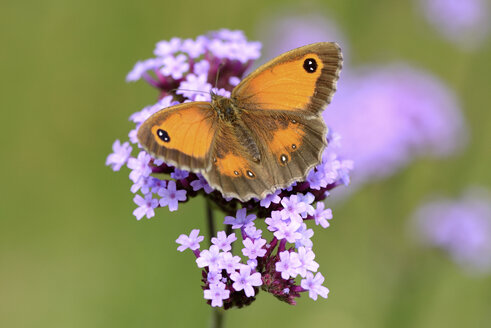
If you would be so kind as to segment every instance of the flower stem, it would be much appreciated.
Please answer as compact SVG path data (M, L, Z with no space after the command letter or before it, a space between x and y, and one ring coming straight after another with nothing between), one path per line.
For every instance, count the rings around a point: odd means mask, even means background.
M214 328L223 328L224 326L224 311L222 308L214 307L213 310L212 314L212 318L211 327Z
M206 200L206 213L208 226L209 238L210 247L212 243L211 242L212 237L216 235L214 220L212 208L209 200Z
M212 309L211 328L223 328L224 326L223 321L224 323L224 310L221 308L215 307ZM211 238L216 235L213 213L210 201L208 199L206 202L206 212L209 234L209 242L211 246Z

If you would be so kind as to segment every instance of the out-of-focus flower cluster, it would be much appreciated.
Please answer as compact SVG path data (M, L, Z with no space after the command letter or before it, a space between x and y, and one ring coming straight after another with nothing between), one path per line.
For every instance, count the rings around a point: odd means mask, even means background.
M461 48L471 50L480 45L489 36L490 28L490 8L488 0L416 0L423 15L426 19L443 37Z
M127 81L135 81L142 78L160 91L160 97L157 103L131 115L130 119L136 126L129 134L129 142L114 141L112 154L107 157L106 164L118 172L124 164L131 170L129 177L132 182L131 192L135 193L134 202L138 206L133 213L137 219L154 217L156 208L166 207L171 211L178 210L179 204L199 195L206 197L225 213L225 230L217 232L209 249L200 249L200 242L205 238L195 229L188 235L182 235L176 240L180 245L178 250L183 251L188 248L195 253L197 266L202 269L204 296L212 306L241 307L248 304L254 300L259 288L290 304L295 304L295 299L304 291L315 300L319 296L326 298L329 290L322 285L324 279L314 258L312 237L314 233L307 225L308 221L327 229L333 212L322 203L336 185L349 184L349 173L353 167L353 162L337 156L340 136L330 131L327 136L329 145L323 155L322 162L309 173L306 181L295 183L260 200L256 198L244 203L232 198L224 198L219 191L213 189L201 175L179 169L153 158L142 149L136 138L137 129L149 116L163 108L186 101L210 100L210 93L219 69L216 93L225 96L239 83L244 73L259 56L260 43L247 41L241 31L220 30L198 38L184 40L175 38L157 43L154 53L156 57L137 63L127 77ZM254 224L263 219L269 232L263 232ZM132 156L133 146L138 149L138 155ZM238 254L231 252L234 244Z
M465 270L471 272L491 272L491 195L483 189L470 189L459 199L448 199L442 198L425 203L414 213L414 227L413 232L426 245L437 247L447 252L453 260Z

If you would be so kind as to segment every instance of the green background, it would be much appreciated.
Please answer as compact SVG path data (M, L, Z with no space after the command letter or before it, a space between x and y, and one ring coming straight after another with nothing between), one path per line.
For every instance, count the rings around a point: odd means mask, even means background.
M173 213L160 209L152 220L137 221L131 214L134 208L127 168L116 174L103 164L115 138L125 140L132 125L128 120L130 114L155 101L157 92L144 83L126 84L124 78L137 60L150 57L156 41L174 37L192 37L220 28L243 29L250 39L261 39L256 27L261 19L283 8L289 1L168 1L79 1L53 0L33 1L3 0L0 12L0 37L2 139L0 229L0 327L207 327L211 308L204 302L199 273L191 253L177 253L175 239L195 227L204 229L204 199L194 199ZM351 63L356 64L404 60L426 69L443 79L459 96L470 131L470 143L464 151L446 160L423 158L383 182L367 184L342 204L334 207L334 220L328 230L315 229L314 244L318 262L331 292L328 299L314 302L304 295L295 306L289 306L262 292L250 307L226 312L226 324L231 327L262 327L272 322L281 327L484 327L491 322L491 276L467 274L440 252L417 247L407 236L407 221L412 210L432 192L455 197L469 185L491 186L490 42L473 52L464 52L439 37L417 12L413 1L340 1L323 2L304 2L300 10L312 9L335 19L349 39Z

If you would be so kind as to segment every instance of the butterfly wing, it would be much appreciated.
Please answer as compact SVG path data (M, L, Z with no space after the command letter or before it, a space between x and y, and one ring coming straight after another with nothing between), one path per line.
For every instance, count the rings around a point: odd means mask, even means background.
M323 151L327 145L327 141L326 136L327 128L322 117L310 117L292 112L286 111L275 111L273 112L265 112L243 113L242 119L249 129L257 138L261 152L261 163L265 168L271 177L273 189L282 188L289 186L295 181L304 180L309 171L321 161Z
M166 108L154 114L141 125L138 131L138 140L145 150L155 158L161 159L170 164L177 166L182 169L198 172L208 169L210 165L210 154L211 146L214 141L217 122L217 117L216 113L208 102L190 102Z
M336 85L342 65L342 56L340 48L336 43L326 42L321 42L294 49L274 59L255 70L234 88L231 97L236 103L238 107L247 110L279 110L301 112L308 115L319 114L330 101L336 89Z

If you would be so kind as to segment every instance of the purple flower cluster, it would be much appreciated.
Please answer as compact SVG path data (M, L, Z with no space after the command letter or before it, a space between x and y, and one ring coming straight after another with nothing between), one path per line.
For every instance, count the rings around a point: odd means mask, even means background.
M235 216L225 216L224 223L228 228L224 231L219 231L216 237L212 238L212 245L207 249L199 250L199 243L203 239L198 230L193 230L189 236L182 235L175 241L180 245L177 250L182 251L190 247L196 257L197 266L202 269L204 296L212 306L217 306L226 308L239 307L250 304L259 290L259 288L290 304L294 304L302 292L308 292L310 297L315 300L319 296L327 298L329 290L322 285L325 277L318 271L319 265L315 260L315 255L312 250L313 244L311 239L314 233L312 229L308 228L307 223L310 219L325 228L329 226L328 220L332 218L331 209L324 209L324 203L318 202L316 208L312 205L317 198L310 191L282 196L265 205L257 212L266 217L265 222L272 236L269 241L263 236L263 232L254 225L258 215L247 213L249 207L252 212L256 209L248 204L236 211ZM239 231L242 241L241 249L242 257L232 254L232 244L237 241L236 232L226 233L233 229ZM296 282L297 277L300 281Z
M491 272L491 198L490 193L480 189L470 189L459 199L439 199L423 204L414 214L415 233L424 244L437 247L449 253L452 259L468 271L477 272Z
M253 62L259 55L260 43L247 41L241 31L220 30L192 40L175 38L157 43L154 53L156 57L137 63L127 77L128 82L142 78L160 91L159 102L131 115L130 120L135 123L135 128L129 134L129 142L122 143L117 139L113 146L113 153L107 157L106 164L118 172L124 164L131 170L129 177L132 182L131 192L135 193L134 202L138 206L133 213L137 219L154 217L156 208L166 207L171 211L178 210L179 204L199 195L203 196L218 206L225 215L224 223L227 228L213 236L209 249L200 249L199 243L205 239L194 229L189 236L182 235L177 239L179 252L189 248L195 253L197 266L203 269L204 298L212 305L226 308L244 306L253 301L259 289L269 292L289 304L294 304L300 293L308 291L311 298L327 297L328 291L322 284L325 278L317 271L318 265L314 260L312 237L314 233L307 225L308 220L327 229L333 212L322 203L333 188L349 182L349 175L354 163L337 155L339 136L330 130L327 136L329 145L323 155L322 162L309 173L307 181L295 183L262 199L254 199L244 202L231 198L224 198L220 192L213 189L201 175L178 169L152 157L144 151L136 138L137 129L149 116L161 109L184 101L210 100L210 91L220 70L216 93L227 96ZM266 222L269 232L264 233L254 225L259 219ZM238 254L232 253L232 245L238 245L241 238L241 247ZM136 157L131 155L133 148L139 149Z
M488 0L418 0L419 7L428 22L444 37L451 42L465 49L473 49L483 42L489 34L490 30L490 9Z

